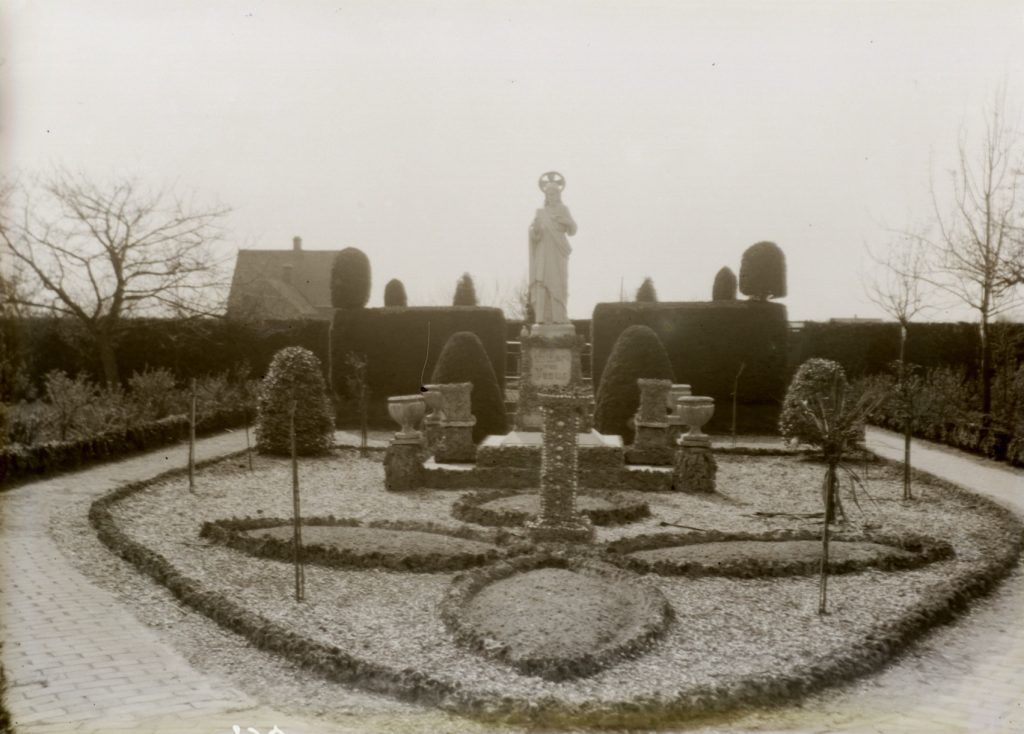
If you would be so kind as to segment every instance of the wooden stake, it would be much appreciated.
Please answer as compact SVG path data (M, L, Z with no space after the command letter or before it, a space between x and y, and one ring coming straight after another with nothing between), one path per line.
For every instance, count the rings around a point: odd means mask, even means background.
M738 371L735 377L732 395L732 423L731 427L732 441L734 447L737 442L737 413L738 391L738 385L740 377L745 368L745 363L741 363Z
M835 488L835 467L830 463L827 472L825 498L825 516L822 531L822 554L820 571L819 600L818 615L827 614L827 588L829 553L829 518L833 513L833 503Z
M300 502L295 424L296 403L293 399L290 409L290 433L294 525L293 541L294 551L295 579L295 593L297 602L304 601L304 571L302 553Z
M246 417L244 429L245 429L246 449L248 464L248 468L250 472L254 471L249 429L250 417L248 407L246 410Z
M196 437L195 433L196 417L196 381L193 377L191 380L191 398L190 413L189 436L188 473L189 488L190 494L195 492L194 478L195 468L195 443Z

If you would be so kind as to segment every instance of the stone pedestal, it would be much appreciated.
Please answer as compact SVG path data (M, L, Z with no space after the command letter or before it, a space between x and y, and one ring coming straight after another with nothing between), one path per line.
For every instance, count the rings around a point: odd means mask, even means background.
M582 338L578 337L571 323L563 324L535 324L530 329L524 328L520 336L521 352L519 391L515 421L515 431L540 431L544 424L538 397L540 391L550 388L579 386L582 382L581 354ZM581 420L580 429L585 432L590 429L588 403L581 405Z
M676 415L669 415L667 419L668 425L668 429L666 435L667 445L673 452L688 428L684 420L680 417Z
M386 489L390 491L407 491L419 489L423 486L423 461L421 441L412 442L408 439L394 439L387 448L384 456L385 483Z
M439 427L439 437L434 448L435 461L441 463L467 463L475 460L476 449L472 435L476 420L471 411L471 400L472 382L440 384L436 386L443 396L442 405L442 417Z
M672 384L670 380L640 378L638 382L640 393L640 402L638 411L634 418L635 428L634 444L626 451L626 462L633 464L671 465L673 460L673 449L667 445L667 436L669 425L667 421L666 406Z
M543 441L541 451L541 513L538 519L526 527L534 542L589 542L593 538L594 530L590 520L576 513L576 498L578 487L578 457L577 434L579 426L579 411L589 398L584 393L564 388L558 391L541 392L538 397L543 417Z
M715 489L715 481L717 469L717 465L709 445L692 445L688 446L684 444L678 448L675 457L673 476L673 486L675 490L688 493L713 493Z

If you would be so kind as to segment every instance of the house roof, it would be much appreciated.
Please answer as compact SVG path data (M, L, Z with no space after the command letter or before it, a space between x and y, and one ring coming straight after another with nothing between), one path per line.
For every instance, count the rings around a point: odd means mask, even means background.
M238 251L228 302L229 315L242 315L255 309L262 318L288 318L314 316L331 307L330 274L336 251L295 249L279 250L255 250L243 249Z

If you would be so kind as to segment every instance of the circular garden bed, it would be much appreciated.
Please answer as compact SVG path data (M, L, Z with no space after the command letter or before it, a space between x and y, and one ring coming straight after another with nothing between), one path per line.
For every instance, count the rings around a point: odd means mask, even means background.
M464 522L497 527L518 527L536 519L540 512L541 498L539 491L505 490L490 490L468 493L452 504L452 516ZM647 501L634 495L630 496L599 490L586 490L577 494L576 505L578 511L590 519L594 525L605 526L630 523L651 516Z

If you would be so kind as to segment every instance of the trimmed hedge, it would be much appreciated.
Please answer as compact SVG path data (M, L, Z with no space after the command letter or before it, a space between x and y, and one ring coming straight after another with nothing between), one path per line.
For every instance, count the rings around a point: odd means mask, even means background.
M394 426L387 412L387 397L396 395L419 394L421 385L428 382L443 346L452 335L461 331L473 332L481 340L500 388L504 387L505 349L505 319L500 309L484 307L391 307L335 311L332 333L333 388L343 397L348 398L345 388L346 367L344 357L349 351L366 355L371 422L379 425Z
M778 412L787 382L787 343L789 328L784 304L751 301L719 301L715 302L667 302L652 304L622 303L601 303L594 308L592 324L592 371L597 391L600 386L600 377L618 336L631 325L645 325L654 330L664 346L673 367L676 382L691 384L693 395L705 395L715 398L716 410L706 429L713 431L727 431L730 424L733 383L741 362L746 364L739 383L738 429L742 432L776 433Z
M770 298L781 298L787 295L785 256L781 248L773 242L761 241L747 248L742 256L739 277L739 289L741 293L757 300L766 300Z
M357 248L349 247L340 251L333 259L330 279L331 303L333 307L357 309L365 307L370 297L371 285L371 267L369 259L365 253Z
M887 372L899 355L900 329L898 323L881 323L805 322L792 341L791 365L796 366L813 357L827 358L840 363L850 378ZM980 342L977 324L960 322L956 323L911 323L908 328L906 361L927 369L938 367L965 367L970 379L976 379L980 354ZM1007 360L1016 365L1024 364L1024 323L997 323L991 325L993 344L1004 341L1008 346Z
M250 377L258 378L264 375L275 353L285 346L302 346L310 350L326 365L328 354L328 322L324 320L283 321L255 323L212 318L191 320L181 319L131 319L126 321L117 351L120 374L125 382L132 373L165 368L173 373L179 382L232 370L246 363L251 367ZM41 389L43 376L51 370L60 369L71 375L85 373L97 382L102 382L102 369L90 348L87 336L76 322L67 319L31 318L21 322L18 352L11 357L22 366L32 385Z
M407 307L407 295L404 285L401 280L393 279L386 284L384 291L383 299L385 307Z
M0 450L0 486L29 478L36 478L55 473L74 470L95 462L116 459L131 453L145 451L187 440L189 433L189 422L186 416L175 415L119 431L109 431L85 438L62 442L56 441L31 446L13 445ZM217 413L197 422L197 434L207 434L244 425L250 416L246 410L239 409Z
M712 301L732 301L737 299L737 294L738 282L736 276L729 267L722 267L716 275L713 283L712 294Z

